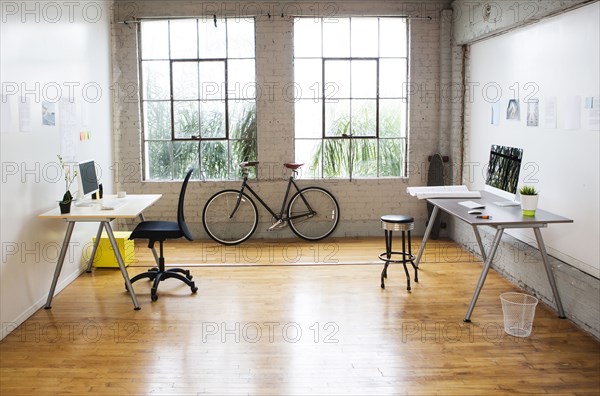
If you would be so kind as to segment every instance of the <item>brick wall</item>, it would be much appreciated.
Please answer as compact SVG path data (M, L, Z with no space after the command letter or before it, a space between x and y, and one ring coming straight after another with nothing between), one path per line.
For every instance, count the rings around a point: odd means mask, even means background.
M219 16L233 16L260 9L262 15L256 18L256 61L257 83L262 93L257 100L258 157L260 161L258 190L267 202L277 207L283 194L286 174L281 164L294 159L294 105L284 90L286 84L293 83L293 19L281 16L282 11L286 14L341 16L358 15L398 15L429 16L433 19L411 19L410 68L411 93L409 102L409 179L324 180L302 181L302 185L315 185L325 187L337 197L341 210L341 220L334 236L355 236L380 235L379 216L388 213L405 213L415 216L417 233L424 231L426 215L425 204L406 194L406 186L426 184L427 157L438 151L444 132L440 126L440 18L442 10L448 6L448 1L408 2L371 1L366 7L365 2L310 2L254 3L254 9L243 2L223 2L217 3L185 1L156 1L116 2L115 8L123 19L133 14L137 17L199 15L214 12ZM174 219L180 182L142 181L142 148L139 119L139 102L131 89L137 87L138 69L135 25L115 23L113 27L113 47L114 81L121 94L114 107L114 145L115 157L120 169L117 189L133 193L163 193L163 198L145 214L147 218ZM207 199L219 189L240 185L236 182L213 182L191 181L186 199L186 218L196 239L208 238L201 225L201 211ZM254 237L291 237L291 231L286 230L267 235L266 230L271 219L264 210L258 209L261 221ZM129 229L133 224L121 224Z

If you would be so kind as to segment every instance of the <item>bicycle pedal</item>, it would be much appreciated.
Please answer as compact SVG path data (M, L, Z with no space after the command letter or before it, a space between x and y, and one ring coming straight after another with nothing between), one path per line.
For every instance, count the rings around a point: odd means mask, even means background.
M278 220L277 222L270 226L267 230L268 231L272 231L283 228L287 226L287 223L282 220Z

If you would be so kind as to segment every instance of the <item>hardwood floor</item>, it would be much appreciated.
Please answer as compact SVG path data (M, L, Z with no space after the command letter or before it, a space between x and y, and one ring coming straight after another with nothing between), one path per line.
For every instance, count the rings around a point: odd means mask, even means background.
M189 289L170 279L159 287L159 300L151 303L149 282L141 281L135 285L142 309L134 312L118 270L98 269L83 275L55 297L52 310L41 309L0 343L0 395L94 394L137 395L261 394L286 395L327 394L363 395L402 394L512 394L516 393L593 394L600 393L600 343L541 303L537 307L532 336L517 339L504 333L499 294L517 289L493 271L489 275L469 325L462 321L482 266L479 260L450 241L440 240L429 244L419 275L420 282L407 293L402 266L390 266L385 291L379 288L381 264L376 257L382 250L383 238L329 240L313 244L296 241L254 241L236 248L222 248L207 241L192 243L169 243L165 253L168 263L183 263L191 269L199 291L191 296ZM138 262L128 268L131 275L141 272L153 259L142 243L136 250Z

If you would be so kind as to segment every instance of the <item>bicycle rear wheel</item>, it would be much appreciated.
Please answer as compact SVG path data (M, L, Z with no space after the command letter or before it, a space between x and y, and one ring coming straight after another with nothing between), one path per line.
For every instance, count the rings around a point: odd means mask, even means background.
M339 219L339 206L333 195L326 190L318 187L308 187L297 192L291 199L288 209L289 223L292 230L296 235L303 239L313 241L319 240L324 238L331 234L337 226Z
M258 223L258 214L256 206L249 196L237 190L223 190L212 196L207 202L204 208L202 218L204 227L209 236L217 242L227 245L234 245L245 241L252 235L256 228Z

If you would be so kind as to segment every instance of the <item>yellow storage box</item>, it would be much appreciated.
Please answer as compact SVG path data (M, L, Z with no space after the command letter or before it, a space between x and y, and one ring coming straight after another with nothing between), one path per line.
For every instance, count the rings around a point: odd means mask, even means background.
M107 234L103 231L94 259L93 263L95 267L111 267L118 268L118 263ZM128 239L131 233L128 231L116 231L118 232L113 232L121 255L126 267L135 260L134 241ZM95 237L93 237L91 242L95 243Z

